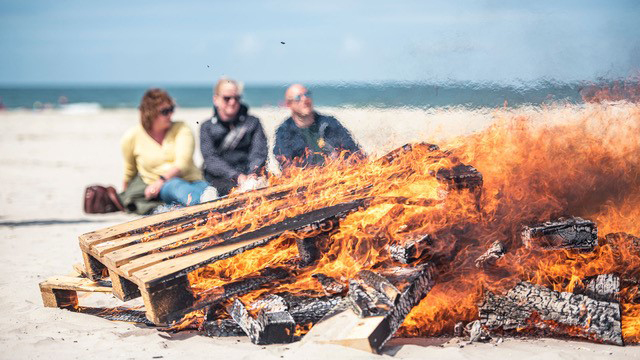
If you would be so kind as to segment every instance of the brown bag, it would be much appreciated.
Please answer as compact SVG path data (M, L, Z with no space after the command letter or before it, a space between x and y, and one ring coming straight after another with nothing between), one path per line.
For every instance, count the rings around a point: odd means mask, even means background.
M94 185L86 188L85 190L84 209L85 213L106 213L120 211L124 211L124 208L119 199L116 190L111 186L106 187L98 185Z

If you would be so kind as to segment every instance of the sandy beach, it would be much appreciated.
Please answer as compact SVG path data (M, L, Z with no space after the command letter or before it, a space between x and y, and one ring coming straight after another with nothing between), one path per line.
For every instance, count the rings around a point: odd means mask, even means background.
M73 359L77 358L118 359L197 359L212 358L275 359L376 358L380 356L342 347L297 343L285 345L255 346L246 338L210 338L187 332L170 337L153 329L42 306L38 283L51 276L70 273L72 264L82 262L77 237L81 234L137 218L127 214L87 215L82 212L83 189L90 184L112 184L119 187L122 179L122 164L119 147L120 136L138 121L138 112L132 108L85 113L68 113L58 110L35 112L21 110L0 112L0 122L5 129L0 135L0 303L3 315L0 319L0 359ZM424 110L401 109L319 108L320 112L336 116L352 131L367 153L377 155L409 142L423 141L441 144L459 136L473 133L489 126L498 114L506 110L485 109L472 111L462 108ZM506 339L500 344L475 344L464 346L438 339L393 339L382 356L395 358L480 359L508 358L529 359L640 359L640 346L621 347L576 341L549 339L526 340ZM284 108L257 108L250 111L262 120L271 147L275 129L288 114ZM211 110L178 108L173 119L184 121L198 134L199 123L208 117ZM111 306L119 303L110 294L79 299L82 305ZM547 114L551 121L577 109L563 108ZM196 164L203 162L196 150Z

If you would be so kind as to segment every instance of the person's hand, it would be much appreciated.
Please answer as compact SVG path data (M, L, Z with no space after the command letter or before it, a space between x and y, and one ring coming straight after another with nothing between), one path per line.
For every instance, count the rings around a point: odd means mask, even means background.
M145 189L145 197L148 201L149 200L157 198L161 189L164 184L163 180L160 179L153 183L154 184L148 185Z
M123 181L123 187L122 185L123 191L127 191L126 190L128 187L128 183L127 181Z

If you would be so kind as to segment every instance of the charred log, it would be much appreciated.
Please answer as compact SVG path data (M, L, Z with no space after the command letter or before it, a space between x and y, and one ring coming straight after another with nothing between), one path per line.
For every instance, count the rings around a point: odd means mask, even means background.
M566 219L561 219L554 221L523 228L521 235L523 244L529 248L538 247L547 250L568 249L584 251L593 251L597 243L597 226L591 221L576 217Z
M396 268L381 270L377 272L399 290L400 294L389 310L378 315L362 318L353 311L349 301L343 301L330 312L319 323L315 325L305 337L304 341L339 344L373 352L379 352L383 345L390 339L400 326L411 309L423 299L434 284L431 267L427 265L414 268ZM355 283L361 288L365 288L367 296L371 297L372 290L384 298L385 296L371 287L363 286L364 281Z
M270 295L261 302L252 304L254 306L259 306L257 317L253 317L243 303L237 298L229 310L231 316L248 336L254 344L262 344L289 343L293 341L293 337L295 329L295 321L287 309L286 303L282 298L275 295Z
M251 274L223 285L211 288L197 294L197 299L192 306L179 312L173 313L169 320L175 320L179 319L186 314L207 307L214 307L233 297L245 294L251 291L266 287L273 286L274 283L278 283L291 278L295 275L290 268L280 267L269 267L259 270L257 273Z
M245 332L238 324L235 320L231 319L218 319L216 320L205 321L202 327L202 333L207 336L214 337L246 336Z
M360 317L369 317L383 315L391 309L392 304L386 296L366 284L353 279L351 279L349 283L349 290L347 295L347 299L353 311Z
M488 250L475 260L475 265L477 268L481 268L493 266L507 251L506 247L499 241L495 241Z
M345 294L348 288L344 283L340 282L332 277L320 273L316 273L311 276L318 281L321 285L324 291L327 296L340 295Z
M394 243L387 246L387 250L392 259L399 262L404 264L408 264L413 262L418 259L420 253L419 248L423 247L431 242L431 238L429 234L412 239Z
M486 293L483 301L479 306L479 315L482 325L491 331L533 331L542 335L560 335L580 337L610 344L623 345L621 325L621 312L620 305L616 303L595 300L583 295L579 295L563 292L559 292L526 282L520 282L504 296L498 296L490 292Z
M583 280L584 287L577 287L573 292L577 294L582 294L599 301L614 302L619 302L620 280L619 276L612 274L605 274L587 278Z
M278 294L287 302L288 306L289 312L294 319L297 325L301 325L313 323L317 323L343 299L339 296L326 296L318 297L298 296L286 293L284 294Z

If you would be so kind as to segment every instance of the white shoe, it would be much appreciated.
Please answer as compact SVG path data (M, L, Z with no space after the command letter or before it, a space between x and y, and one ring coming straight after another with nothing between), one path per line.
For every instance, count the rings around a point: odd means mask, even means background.
M218 192L216 188L212 186L207 186L204 190L200 198L200 203L208 202L211 201L215 200L219 198L219 196Z

